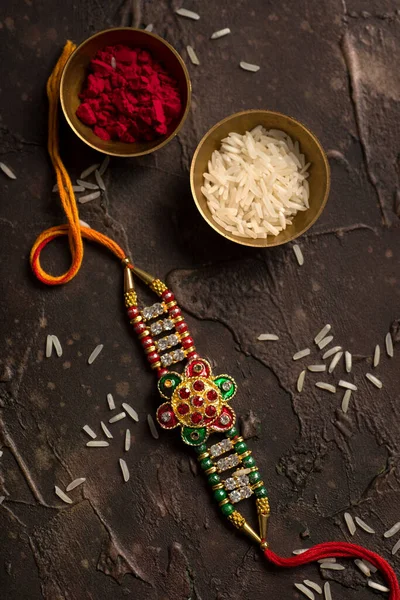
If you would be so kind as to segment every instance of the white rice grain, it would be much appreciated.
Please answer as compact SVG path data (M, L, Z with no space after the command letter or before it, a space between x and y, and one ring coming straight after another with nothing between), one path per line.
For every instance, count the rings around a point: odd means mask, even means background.
M294 361L298 360L307 356L310 354L310 349L308 348L304 348L306 349L301 350L294 354L292 358L293 358Z
M313 372L322 372L326 371L326 365L322 364L316 364L314 365L310 365L306 368L310 371Z
M55 486L55 492L58 497L64 502L68 504L72 504L73 503L72 499L63 492L63 490L57 486Z
M331 384L324 382L318 382L314 385L317 387L324 390L328 391L332 393L336 393L336 387Z
M110 161L110 157L111 156L107 155L101 164L99 169L98 170L100 175L103 176L109 165Z
M326 324L315 337L314 340L315 343L318 344L321 342L324 337L328 334L331 329L331 325L330 324Z
M386 592L390 592L390 589L378 583L368 580L368 582L367 582L370 587L378 591Z
M112 434L103 421L101 421L100 424L103 431L107 438L112 439L113 439L113 435Z
M91 354L88 359L88 364L90 365L94 362L101 352L104 346L103 344L98 344Z
M188 55L193 65L200 65L200 62L198 57L193 47L189 45L185 47L186 48Z
M398 551L400 548L400 538L393 547L391 551L392 555L395 555Z
M257 72L260 70L260 66L243 61L242 61L239 63L241 68L244 70L252 72Z
M352 368L352 355L349 351L345 351L345 364L346 372L349 373L351 372Z
M54 346L58 357L61 357L63 353L61 344L58 337L54 335L52 335L52 342Z
M325 600L332 600L331 590L330 588L330 584L327 580L324 585L324 596Z
M0 450L0 459L3 455L3 452L4 451Z
M279 337L277 335L273 334L260 334L257 339L257 340L262 341L275 341L279 340Z
M302 582L309 587L314 590L319 594L322 594L322 588L316 583L310 580L307 579Z
M341 387L354 391L358 390L357 389L357 387L353 384L344 380L340 380L338 384L339 387Z
M304 257L301 249L299 245L298 244L294 244L296 245L293 245L293 250L297 260L297 261L300 267L301 266L304 264Z
M341 346L336 346L328 350L323 354L322 359L325 360L343 349L342 348Z
M365 576L369 577L371 576L371 572L369 568L364 562L363 560L359 559L355 559L354 562L355 564L358 568Z
M346 414L348 411L350 399L352 392L351 390L347 389L343 397L341 407L342 411Z
M6 497L7 496L1 495L0 498L0 505L2 504Z
M333 358L329 366L328 371L330 373L332 373L341 359L343 355L343 352L338 352Z
M301 393L303 389L306 372L306 370L304 370L300 372L300 373L297 380L297 389L299 393Z
M94 164L90 166L82 172L79 179L82 180L86 179L88 176L98 169L100 165L98 164Z
M82 429L93 439L97 438L97 435L89 425L84 425Z
M154 28L154 25L150 23L151 24L149 24L145 27L145 31L152 32Z
M180 16L195 20L199 20L200 19L200 15L190 10L188 10L184 8L180 8L180 9L175 10L175 13Z
M211 36L210 39L213 40L218 39L231 33L231 32L230 28L225 28L214 32Z
M355 522L365 531L368 533L373 534L375 534L375 530L372 528L360 518L356 516L355 518Z
M122 403L122 406L126 412L132 419L133 421L138 422L139 422L139 418L138 414L135 409L133 409L130 405L126 403Z
M363 561L366 566L368 567L371 572L372 573L376 573L378 569L371 563L364 559Z
M90 225L86 222L80 219L79 220L79 224L80 222L81 226L91 229Z
M130 477L129 469L125 460L120 458L119 461L120 466L124 481L124 482L128 482Z
M131 434L129 429L126 429L125 436L125 441L124 446L125 452L128 452L130 450L131 442Z
M125 418L126 417L126 413L125 412L121 412L114 416L115 417L110 418L108 422L111 424L112 424L121 420Z
M311 600L315 600L315 596L314 593L303 584L301 584L295 583L294 586L308 598Z
M356 526L352 517L350 513L346 512L344 514L344 519L350 534L352 536L355 534L356 530Z
M373 359L373 367L375 368L379 365L380 361L380 346L377 344L375 347Z
M100 191L97 191L90 194L83 196L82 196L78 199L79 203L83 204L96 199L100 197L101 193Z
M99 188L100 187L96 184L83 180L78 179L77 181L78 185L84 188L85 189L94 190L98 190Z
M376 377L373 375L369 373L366 373L365 377L376 387L380 390L383 386L382 382Z
M317 562L320 564L327 563L333 563L337 562L335 557L329 557L327 558L318 560Z
M340 570L344 570L345 568L344 566L337 563L327 562L322 562L324 563L320 564L320 569L327 570L334 570L338 571Z
M71 491L81 485L86 481L86 478L78 478L74 480L67 486L66 490L67 492Z
M383 534L384 538L389 538L391 537L400 531L400 521L396 523L393 526Z
M98 441L91 441L87 442L86 446L89 447L107 447L109 446L109 442L100 440Z
M392 338L390 331L386 336L385 339L385 343L387 355L390 357L393 357L394 355L393 341Z
M113 410L116 408L113 396L111 393L108 393L107 396L107 401L109 408L109 410Z
M16 175L14 173L5 163L1 162L0 163L0 168L4 173L6 175L11 179L14 180L16 179Z
M52 354L53 342L52 335L47 335L46 340L46 349L45 354L46 358L50 358Z
M308 548L304 548L306 549L296 549L292 551L292 554L295 555L299 555L305 553L303 552L307 552Z
M98 170L96 170L95 173L95 178L99 188L103 191L106 191L106 187L103 179Z
M153 418L149 413L147 416L147 419L150 431L154 439L159 439L159 434L155 424Z
M333 339L333 336L327 336L321 340L322 341L318 343L319 350L320 348L321 350L331 343Z

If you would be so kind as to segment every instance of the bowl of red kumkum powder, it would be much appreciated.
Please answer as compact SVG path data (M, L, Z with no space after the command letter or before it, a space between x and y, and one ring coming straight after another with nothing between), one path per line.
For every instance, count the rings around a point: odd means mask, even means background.
M97 33L79 45L66 63L62 76L60 90L61 105L67 121L77 136L94 149L109 155L124 157L135 157L155 151L165 145L178 133L186 118L190 107L191 84L187 68L177 51L167 42L155 34L143 30L131 28L114 28Z

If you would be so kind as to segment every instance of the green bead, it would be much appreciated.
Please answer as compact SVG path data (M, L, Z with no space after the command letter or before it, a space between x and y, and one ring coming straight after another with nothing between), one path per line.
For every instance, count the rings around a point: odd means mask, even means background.
M248 448L245 442L238 442L234 447L236 452L239 454L241 454L245 452Z
M263 486L254 491L255 494L257 498L267 497L268 495L267 489Z
M207 451L207 447L206 444L202 444L198 446L195 449L196 454L200 455L201 454Z
M226 436L230 438L237 436L239 433L238 429L234 426L226 432Z
M227 517L235 511L233 510L235 510L233 505L229 503L226 503L220 507L222 513Z
M213 463L211 459L207 457L208 458L205 458L200 461L200 465L203 470L206 470L212 467L213 465Z
M247 468L249 468L255 466L255 459L251 456L247 456L249 457L244 458L242 462L243 465Z
M261 475L258 471L254 471L256 472L253 472L248 475L250 483L253 484L254 484L260 481L261 479Z
M208 484L211 486L217 485L221 481L220 476L216 473L212 473L214 474L210 474L207 479Z
M213 494L214 498L217 502L221 502L223 500L227 497L227 495L224 489L216 489Z

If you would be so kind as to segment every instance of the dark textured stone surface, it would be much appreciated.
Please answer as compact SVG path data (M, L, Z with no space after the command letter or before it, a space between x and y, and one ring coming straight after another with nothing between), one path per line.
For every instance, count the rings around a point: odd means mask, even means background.
M185 3L202 14L199 23L174 17L173 10L180 3L160 1L135 10L135 22L150 23L181 52L191 42L200 56L201 67L190 67L194 90L193 107L180 137L156 154L136 160L113 160L106 176L109 197L81 208L81 218L127 247L137 264L162 277L167 274L185 311L200 352L217 360L218 369L235 375L241 390L233 403L269 486L273 511L269 540L276 551L289 555L293 548L332 539L349 539L341 514L347 509L375 527L375 537L358 530L354 538L389 557L392 540L383 540L381 533L399 519L398 357L388 361L383 352L384 334L391 328L398 343L399 293L399 216L398 105L400 97L398 3L391 0L299 2L248 1ZM174 433L161 433L158 442L150 436L145 418L157 405L154 381L126 322L121 304L121 268L106 252L87 244L82 272L69 286L46 290L29 274L28 257L31 244L41 229L63 221L46 152L46 117L45 82L66 38L81 41L96 30L130 22L130 5L83 0L79 3L5 0L1 7L0 157L18 173L16 182L1 176L0 261L2 343L0 350L0 495L7 496L0 508L0 596L9 600L153 599L230 600L297 597L292 582L321 578L314 564L294 572L279 572L266 565L255 548L225 525L212 504L196 464ZM319 136L330 157L333 187L327 207L317 225L300 240L306 263L299 269L290 247L256 251L232 245L216 235L198 217L190 195L188 172L191 155L202 134L217 120L237 110L256 107L276 109L301 119ZM302 365L291 360L295 351L311 344L315 334L326 322L332 323L336 342L354 353L353 379L359 385L346 416L340 412L341 394L319 393L312 383L322 376L309 373L301 396L294 389ZM118 403L128 400L139 411L140 423L132 425L132 448L127 458L132 474L129 484L123 486L117 462L123 451L124 423L114 426L115 437L109 448L88 450L80 427L107 419L106 393L113 392ZM365 587L365 579L350 566L343 572L332 573L334 598L373 599L373 592ZM96 159L94 153L82 145L64 125L61 131L63 156L73 178ZM74 506L63 505L54 494L54 484L64 485L79 475L88 477L85 486L72 492ZM383 357L377 373L385 385L379 392L365 380L374 346L380 342ZM63 242L46 251L45 266L58 273L69 263ZM65 350L62 358L43 359L46 333L57 333ZM262 68L256 76L238 69L239 60L261 63ZM210 32L228 25L235 34L210 43ZM279 343L258 343L257 334L268 331L279 333ZM106 346L91 368L85 360L98 342ZM339 366L333 375L322 377L336 382L343 373ZM305 542L299 538L306 528L311 535ZM321 360L313 349L312 361Z

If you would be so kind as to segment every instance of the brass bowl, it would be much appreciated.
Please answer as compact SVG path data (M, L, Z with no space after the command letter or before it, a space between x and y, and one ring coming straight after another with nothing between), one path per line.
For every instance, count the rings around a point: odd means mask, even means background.
M191 96L191 84L188 72L183 60L176 50L167 42L157 35L143 30L125 27L103 30L92 36L79 45L66 63L61 79L60 90L61 105L67 121L77 136L94 149L105 154L122 157L135 157L150 153L166 145L180 130L188 114ZM167 136L162 136L150 142L141 142L127 143L120 141L103 141L95 135L91 128L82 123L75 114L80 103L79 94L86 78L89 64L97 52L107 45L123 44L148 50L157 59L162 63L168 71L177 81L182 101L182 113L173 131Z
M324 151L317 138L303 124L288 116L280 113L264 110L249 110L234 114L224 119L212 127L204 136L198 145L191 163L190 179L193 198L201 215L213 229L226 238L239 244L257 247L271 247L290 242L302 234L314 224L321 214L327 201L330 185L330 170L328 161ZM239 237L226 230L213 220L205 197L200 190L203 185L203 173L208 171L208 163L214 150L219 149L223 138L233 131L242 134L260 124L269 129L278 129L284 131L294 140L299 142L301 152L305 154L306 161L311 163L309 170L310 206L308 210L300 212L293 218L293 224L289 226L277 236L268 235L267 239L256 239Z

